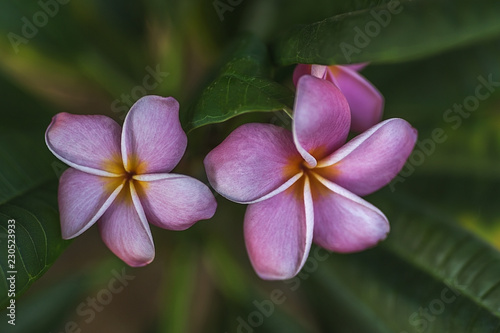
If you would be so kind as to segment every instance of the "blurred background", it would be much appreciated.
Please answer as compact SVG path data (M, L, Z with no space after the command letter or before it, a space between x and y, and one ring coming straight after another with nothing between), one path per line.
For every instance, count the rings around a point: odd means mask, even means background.
M361 72L381 91L386 100L384 119L395 117L407 119L419 132L419 142L397 181L367 198L387 215L393 229L388 239L376 249L349 255L330 254L314 246L304 270L292 281L272 282L259 280L247 258L242 229L245 207L217 197L219 207L213 220L199 222L184 233L152 228L157 256L149 266L137 269L126 266L105 247L95 226L71 242L59 242L57 249L44 248L55 263L48 261L37 270L46 274L29 274L17 285L35 283L17 300L17 326L6 325L6 309L0 317L0 332L118 332L122 333L189 332L497 332L500 324L498 287L500 279L500 213L498 209L500 178L500 35L489 33L466 43L414 57L373 63ZM57 179L65 168L45 147L43 135L54 113L105 114L122 123L128 109L139 98L147 94L176 97L185 113L221 67L227 45L243 31L251 32L272 48L273 43L294 24L308 24L345 12L386 1L273 1L150 0L136 1L59 0L33 1L19 0L0 3L0 157L0 216L21 218L31 213L23 207L25 193L51 201L50 214L55 214ZM272 122L284 127L291 125L284 114L272 113L249 113L222 123L202 127L188 133L188 151L176 169L205 181L203 157L239 124L251 121ZM274 66L274 76L278 82L293 90L291 78L293 66ZM45 237L58 238L58 218L49 221L53 233ZM447 12L435 12L430 15L446 18ZM5 268L3 254L0 263Z

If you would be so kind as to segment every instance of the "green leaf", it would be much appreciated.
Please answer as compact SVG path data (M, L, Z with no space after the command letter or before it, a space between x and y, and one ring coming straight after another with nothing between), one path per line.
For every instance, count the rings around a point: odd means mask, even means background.
M0 307L4 308L9 300L8 293L10 286L6 278L12 275L8 271L16 271L15 278L15 294L16 298L26 291L33 282L42 276L62 252L69 242L62 240L60 231L55 192L57 188L53 182L51 185L44 185L39 188L0 206L0 228L2 251L5 255L0 256L0 274L2 283L0 283ZM7 245L13 244L8 237L9 224L15 224L15 262L9 261L7 255ZM13 219L16 223L7 223ZM9 266L14 263L14 267Z
M45 145L43 135L45 128L50 122L50 115L38 103L25 97L25 101L7 103L16 116L6 116L0 127L0 203L0 308L4 308L11 298L8 294L10 286L5 279L12 274L7 271L17 271L15 282L15 298L19 297L36 280L41 277L69 243L61 238L59 219L57 208L57 177L64 165L53 158ZM0 85L7 96L17 96L20 92L0 78ZM15 266L10 268L7 246L12 244L15 236L15 246L11 251L15 250ZM23 118L27 119L27 130L22 130ZM29 122L30 117L39 119L38 123ZM15 225L15 230L12 226L9 239L9 225ZM16 223L8 222L13 219Z
M44 142L43 134L39 132L35 132L40 135L37 137L26 131L15 131L3 128L0 134L0 157L2 161L0 168L0 204L3 204L14 198L22 195L34 188L51 180L54 180L56 175L52 167L57 165L47 152Z
M376 6L371 2L365 2L365 8L342 13L311 24L295 26L277 41L274 50L275 61L281 65L288 65L297 63L318 64L340 64L364 62L389 62L402 61L422 57L500 35L500 23L497 14L500 10L500 2L493 0L485 0L479 4L466 0L392 0ZM447 13L439 16L435 13Z
M203 91L200 97L182 118L184 127L188 131L204 125L222 122L238 115L250 112L265 112L291 109L293 105L294 95L290 90L270 79L271 69L269 55L265 45L258 39L250 35L245 35L232 45L228 61L222 67L217 77Z
M340 306L352 316L350 324L370 323L370 332L435 332L439 333L454 332L495 332L500 326L500 253L465 230L452 223L436 212L418 213L409 208L410 203L403 197L398 203L397 209L384 209L385 212L399 212L388 215L392 226L392 230L387 240L377 248L357 254L345 255L332 254L327 264L320 264L317 272L311 276L318 286L310 286L316 291L321 290L327 295L319 306L325 307L325 301L330 308L333 304ZM336 315L323 316L324 326L337 321ZM416 203L417 209L423 210L424 204ZM407 213L401 213L401 209L406 209Z

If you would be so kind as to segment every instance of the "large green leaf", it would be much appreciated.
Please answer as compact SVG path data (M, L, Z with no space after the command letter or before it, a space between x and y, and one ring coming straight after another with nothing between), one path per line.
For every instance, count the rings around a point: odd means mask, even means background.
M55 183L40 185L37 189L19 197L15 198L0 206L0 232L3 236L1 241L3 254L0 258L0 275L2 279L0 286L0 305L3 309L9 300L8 294L9 286L6 278L12 275L8 271L16 271L15 278L15 296L18 297L27 290L32 283L43 275L64 249L68 242L62 240L60 232L58 211L55 193L57 188ZM7 243L11 239L7 237L9 220L15 220L15 264L7 260Z
M258 39L250 35L245 35L232 45L229 59L221 69L216 79L209 84L203 91L200 97L182 117L184 128L190 130L204 125L221 122L241 114L258 111L269 111L288 110L293 107L294 94L288 89L270 79L271 69L268 52L265 45Z
M426 56L459 46L500 35L500 22L497 14L500 10L500 2L493 0L484 0L480 4L466 0L396 0L386 1L379 5L372 1L365 1L362 10L358 4L355 10L345 12L312 24L295 26L278 40L274 49L275 60L283 66L297 63L322 64L341 64L361 62L388 62L401 61Z
M320 290L328 296L317 301L317 306L325 309L335 304L343 307L342 316L347 312L350 318L347 325L370 327L363 332L435 332L439 333L454 332L496 332L500 327L500 253L468 232L447 220L445 216L430 210L425 213L419 213L410 208L413 204L421 212L427 206L422 203L411 203L407 198L399 196L398 209L384 207L391 220L392 230L388 239L375 249L352 255L332 255L327 263L319 263L317 272L311 273L315 284L309 285L317 294ZM322 316L324 326L334 325L347 318L333 314L329 316Z
M5 279L12 274L7 271L16 271L15 298L19 297L36 280L41 277L69 243L61 238L57 205L57 176L63 165L54 158L45 147L43 133L50 120L50 114L38 103L25 97L15 103L6 99L6 105L14 115L3 114L3 121L0 127L0 203L0 275L0 308L5 307L10 298L8 292L10 286ZM7 246L13 244L8 237L9 224L15 224L15 264L8 261ZM0 85L7 96L18 96L23 94L0 78ZM13 219L16 223L8 222ZM30 120L37 119L37 123Z
M13 198L23 195L28 191L42 184L55 178L55 174L51 166L52 162L44 144L43 134L37 131L38 139L26 131L16 131L2 128L0 135L0 155L2 163L0 167L0 204L6 203Z

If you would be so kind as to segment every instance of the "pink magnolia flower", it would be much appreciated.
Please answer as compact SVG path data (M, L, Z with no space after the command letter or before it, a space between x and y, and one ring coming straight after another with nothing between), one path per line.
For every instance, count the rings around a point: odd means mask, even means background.
M344 145L350 126L350 113L347 101L339 89L329 82L307 75L299 79L295 103L292 132L270 124L246 124L239 127L207 155L204 161L210 183L221 195L235 202L249 204L244 218L244 235L250 259L258 275L264 279L286 279L295 276L306 261L312 241L329 250L339 252L359 251L373 246L385 238L389 230L388 220L380 210L359 197L374 192L387 184L402 168L416 141L417 132L403 119L389 119L371 128Z
M351 129L356 132L360 133L375 125L381 120L384 106L384 99L380 92L368 81L357 72L368 64L340 65L325 66L319 65L310 65L300 64L296 66L293 78L295 85L301 76L306 75L312 75L329 81L333 83L342 91L348 102L351 112Z
M185 230L199 220L211 218L215 213L216 201L209 188L198 180L187 176L169 173L179 162L186 148L187 138L181 127L178 116L179 104L174 98L164 98L157 96L145 96L133 105L124 122L123 131L113 119L99 115L74 115L60 112L53 119L46 132L46 145L56 157L71 167L60 178L58 198L63 239L77 237L97 222L104 242L121 259L131 266L142 266L152 262L155 254L153 239L148 222L162 228L173 230Z

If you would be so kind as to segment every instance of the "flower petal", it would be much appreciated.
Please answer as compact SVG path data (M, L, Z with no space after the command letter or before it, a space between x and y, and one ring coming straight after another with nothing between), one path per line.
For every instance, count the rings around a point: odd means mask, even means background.
M123 173L120 148L120 138L121 128L115 121L108 117L99 115L76 115L65 113L60 113L53 117L52 121L47 130L45 136L46 143L50 151L60 160L74 168L91 174L103 176L115 177Z
M330 66L330 70L331 76L327 76L327 79L332 81L342 92L348 101L351 112L351 128L353 131L360 132L364 131L378 123L381 119L384 106L384 99L382 95L369 81L354 70L346 66Z
M137 180L137 191L145 212L148 221L153 224L159 227L171 230L183 230L188 228L198 221L211 218L215 212L217 204L215 199L209 188L204 184L196 179L184 175L170 174L152 174L148 175L142 175L133 177Z
M149 264L154 258L155 254L154 245L150 229L141 206L134 187L133 182L129 182L129 187L125 187L124 189L104 214L98 223L102 239L112 252L129 265L133 267L143 266Z
M417 137L417 132L407 121L397 118L393 118L382 122L356 137L334 153L319 163L318 167L326 167L317 170L322 176L358 195L364 196L377 190L389 183L401 170L414 147Z
M341 65L342 67L346 67L354 71L358 72L365 68L369 63L370 62L364 62L366 63L348 64ZM337 65L332 65L335 66Z
M338 88L330 82L309 75L305 75L300 78L298 83L294 111L293 131L294 141L298 150L310 167L316 166L317 161L330 154L344 143L348 135L350 124L350 113L348 103Z
M293 74L293 82L296 87L297 85L299 80L302 76L307 75L311 75L311 69L312 65L306 64L298 64L295 68Z
M92 226L104 213L118 195L123 187L123 180L120 178L115 178L98 176L79 171L70 167L62 175L59 182L58 198L61 224L62 235L64 239L70 239L78 236Z
M295 86L297 86L299 80L302 76L307 75L311 75L321 79L325 79L326 78L327 66L320 65L316 65L298 64L295 68L293 75L293 81Z
M300 181L287 190L271 198L249 206L245 214L244 231L247 250L254 269L261 278L269 280L288 279L296 275L305 263L311 246L314 218L308 177L303 177Z
M365 63L350 64L340 65L335 65L327 66L321 65L299 64L295 67L293 75L293 81L295 86L297 86L298 80L304 75L311 75L320 78L325 79L326 75L326 69L329 68L330 70L334 67L340 66L348 68L354 71L358 72L365 68L369 63L365 61Z
M169 172L175 167L182 157L185 151L187 143L187 139L186 135L182 129L179 119L179 103L172 97L165 98L158 96L145 96L137 101L132 107L125 120L122 136L122 149L123 163L127 171L136 173L137 174Z
M386 217L379 209L357 196L341 187L319 176L317 180L313 180L311 185L313 194L315 225L314 226L314 242L327 250L338 252L354 252L363 250L367 248L372 247L382 240L385 239L390 228Z
M297 180L296 175L300 173L300 166L301 158L294 145L291 133L283 128L268 124L245 124L235 130L219 145L208 154L204 161L205 167L209 181L216 191L230 200L243 203L252 202L283 191Z

